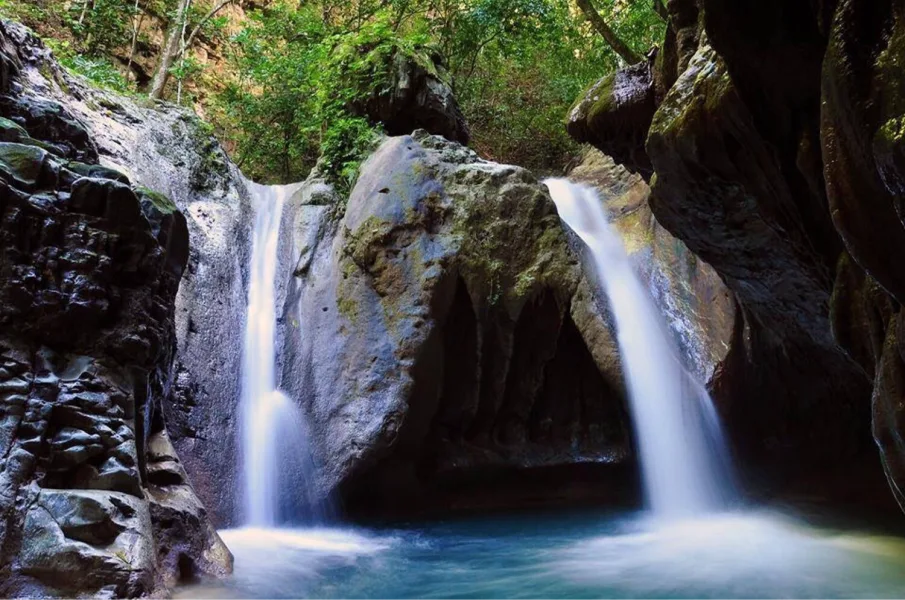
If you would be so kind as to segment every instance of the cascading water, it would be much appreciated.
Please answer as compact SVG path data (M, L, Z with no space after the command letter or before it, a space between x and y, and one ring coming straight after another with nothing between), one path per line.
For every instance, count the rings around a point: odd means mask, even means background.
M298 408L284 393L276 388L276 280L279 234L284 203L292 190L292 186L266 186L247 182L255 215L253 233L247 316L243 356L242 391L242 425L241 429L243 454L244 514L246 525L254 527L273 527L278 524L281 483L296 474L294 494L304 494L306 481L310 476L306 427Z
M287 467L306 456L305 425L290 399L276 389L275 310L278 229L283 205L291 190L251 186L256 213L243 390L246 508L247 527L219 532L235 556L235 572L229 580L185 588L177 597L378 597L577 597L897 597L905 587L905 540L811 528L771 512L707 512L718 507L723 484L711 459L720 456L719 422L702 386L686 375L676 359L654 306L633 270L617 236L610 230L595 192L555 180L547 182L563 219L583 238L593 253L615 317L630 392L640 454L654 515L616 512L556 515L552 512L521 517L461 519L405 525L388 529L310 527L274 528L287 515L278 497L305 495L306 483ZM708 438L716 451L708 454Z
M545 181L561 217L590 249L613 314L628 388L647 498L655 515L662 517L681 517L708 512L721 506L723 486L713 451L720 452L721 433L713 406L703 387L694 383L677 360L653 301L635 273L618 235L609 227L601 201L593 189L562 179L549 179Z

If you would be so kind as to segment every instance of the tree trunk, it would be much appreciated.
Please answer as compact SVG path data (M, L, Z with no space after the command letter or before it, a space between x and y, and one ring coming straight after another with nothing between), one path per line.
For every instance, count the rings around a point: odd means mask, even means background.
M602 36L610 47L629 65L635 64L642 61L642 57L635 53L626 43L622 41L606 23L591 3L590 0L576 0L578 6L593 26Z
M149 97L153 99L162 99L165 88L170 74L170 70L175 62L180 52L181 46L183 27L191 0L180 0L177 16L170 25L167 35L149 90Z
M654 9L656 13L660 16L662 20L668 23L669 21L669 16L668 11L662 1L663 0L653 0Z
M132 22L133 26L132 37L130 47L130 51L127 66L127 71L130 71L137 51L138 40L145 13L141 10L139 0L135 0L133 17Z
M203 17L189 34L185 38L185 22L191 0L181 0L179 11L180 17L173 23L168 31L166 43L163 50L149 90L149 97L156 99L161 99L173 65L192 45L203 26L221 10L237 0L219 0L209 12Z

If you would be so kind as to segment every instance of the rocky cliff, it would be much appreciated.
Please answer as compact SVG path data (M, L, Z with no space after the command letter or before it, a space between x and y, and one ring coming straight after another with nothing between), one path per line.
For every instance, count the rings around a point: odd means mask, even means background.
M652 59L598 83L574 107L569 126L574 135L613 153L624 164L651 178L651 207L659 222L715 268L742 308L730 359L714 387L729 399L725 413L746 464L771 472L814 472L861 457L869 463L877 459L867 443L871 429L895 494L903 483L899 375L901 370L896 317L902 290L896 261L902 252L900 122L902 6L898 2L845 0L836 2L725 0L670 0L667 42Z
M164 594L172 585L203 575L221 575L231 570L232 556L219 539L195 493L166 431L165 407L176 384L173 361L176 353L175 296L189 253L189 230L184 216L166 196L142 186L141 181L99 163L98 139L74 111L53 99L58 92L82 101L103 101L103 96L77 95L84 91L57 69L41 45L22 28L4 23L0 29L0 130L0 331L2 418L0 430L0 594L7 596L136 596Z

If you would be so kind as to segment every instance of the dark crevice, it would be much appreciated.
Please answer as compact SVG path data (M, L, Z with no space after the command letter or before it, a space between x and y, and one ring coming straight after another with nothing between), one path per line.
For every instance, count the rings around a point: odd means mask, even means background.
M478 323L464 282L460 279L457 284L454 299L446 322L443 328L443 378L438 409L433 422L433 429L439 438L457 442L463 438L467 427L477 411L480 374Z
M526 425L539 390L544 382L544 368L553 357L556 350L556 341L559 334L562 316L552 291L548 289L524 308L517 322L513 340L512 355L505 388L504 400L497 416L494 434L495 441L503 445L523 444L527 437Z
M568 446L577 451L584 447L599 448L609 445L629 446L629 436L626 425L628 418L623 406L621 392L603 378L572 317L566 314L556 346L556 354L546 367L544 381L530 418L529 437L532 442L545 445Z

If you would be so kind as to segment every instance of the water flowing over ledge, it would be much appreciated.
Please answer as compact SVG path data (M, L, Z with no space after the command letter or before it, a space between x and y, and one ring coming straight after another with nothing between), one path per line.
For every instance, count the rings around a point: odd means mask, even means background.
M557 207L560 217L583 241L590 251L614 316L631 406L630 412L636 433L647 498L655 514L664 517L682 517L714 511L724 505L728 484L718 466L726 453L718 420L711 401L704 388L685 373L676 358L656 308L634 271L620 239L607 222L601 200L592 188L562 179L549 179L545 182Z
M247 316L243 353L241 446L243 450L244 522L254 528L276 527L286 516L280 514L281 491L303 495L314 474L308 447L307 425L299 408L290 397L278 389L276 378L276 276L279 265L279 238L284 206L297 186L265 186L247 181L255 216L252 238L252 247Z

